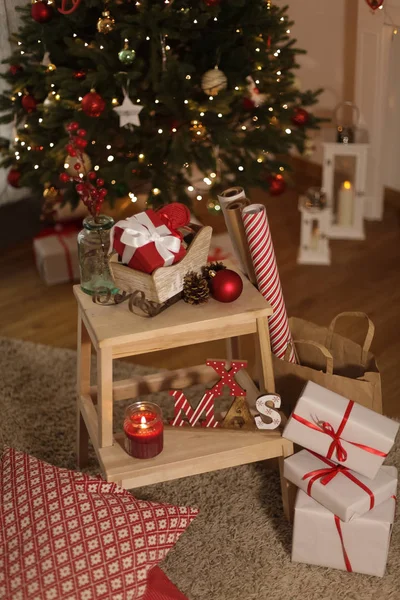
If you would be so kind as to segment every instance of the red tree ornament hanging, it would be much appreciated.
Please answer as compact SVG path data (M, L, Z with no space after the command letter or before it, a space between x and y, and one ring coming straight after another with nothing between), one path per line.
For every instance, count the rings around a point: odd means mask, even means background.
M80 70L75 71L73 75L74 79L79 80L77 81L82 81L86 79L87 73L85 70L82 69Z
M84 96L81 103L82 109L85 113L87 115L91 117L99 117L105 109L106 104L104 100L96 91L92 89L89 93Z
M37 103L36 99L30 94L25 94L22 98L21 102L22 106L27 113L31 113L35 111L36 111Z
M309 122L310 116L308 112L304 109L300 107L298 107L297 109L296 107L294 114L291 119L293 124L299 127L305 126Z
M374 11L380 8L383 4L384 0L366 0L366 2L370 8Z
M23 71L23 67L21 65L15 64L14 65L10 65L9 70L10 74L13 76L14 76Z
M213 271L209 273L210 277L209 285L211 294L213 298L221 302L231 302L237 299L241 295L243 288L243 283L239 274L229 269L224 269L217 272Z
M34 20L39 23L43 24L48 22L52 19L54 14L52 6L46 2L37 1L32 3L31 10L31 15Z
M286 189L286 183L282 175L278 174L276 175L270 176L268 179L270 186L269 191L270 195L274 196L278 196L282 194L283 194Z
M7 178L8 184L15 188L19 188L20 176L21 178L21 173L18 169L14 168L12 168L8 173Z

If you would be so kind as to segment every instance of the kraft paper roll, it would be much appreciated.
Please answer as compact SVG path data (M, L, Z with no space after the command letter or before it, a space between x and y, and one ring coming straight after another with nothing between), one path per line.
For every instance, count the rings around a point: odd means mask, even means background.
M221 210L224 212L226 205L232 202L237 200L246 198L246 194L243 187L237 186L236 187L232 187L225 190L217 197L221 206Z
M291 335L275 255L266 210L262 204L253 204L243 208L242 215L246 235L251 255L259 291L273 308L273 313L268 320L272 353L283 360L289 343L291 343L289 362L296 363Z
M241 269L244 273L247 273L245 264L242 259L240 251L235 238L235 233L231 226L231 224L227 217L227 206L231 203L235 201L241 200L246 198L245 192L242 187L232 187L223 191L218 197L218 198L227 228L235 253L240 263Z
M256 278L249 248L244 227L242 216L242 211L246 206L250 205L250 200L246 198L242 198L226 204L225 218L230 235L235 248L237 250L238 256L251 283L256 284Z

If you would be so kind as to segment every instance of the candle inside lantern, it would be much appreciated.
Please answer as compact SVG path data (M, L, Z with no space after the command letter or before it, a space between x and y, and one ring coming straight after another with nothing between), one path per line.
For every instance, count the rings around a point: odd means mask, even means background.
M125 437L125 449L132 457L145 459L157 456L163 449L163 431L164 429L161 408L155 404L150 402L136 402L128 407L125 412L124 427Z
M310 243L310 249L315 250L313 251L318 251L321 232L318 223L318 221L314 220L312 226L311 236Z
M337 221L339 225L344 226L351 226L353 223L354 197L354 191L352 185L350 181L344 181L341 186L338 196L337 215Z

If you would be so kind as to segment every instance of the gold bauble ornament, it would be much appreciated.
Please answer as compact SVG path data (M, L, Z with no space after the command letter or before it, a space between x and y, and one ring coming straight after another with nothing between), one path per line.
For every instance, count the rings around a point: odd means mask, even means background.
M216 96L219 92L227 87L227 78L225 74L215 65L215 68L208 71L204 73L202 77L201 84L202 90L207 94L212 96Z
M97 28L98 32L105 34L107 34L114 30L115 23L115 19L111 16L109 11L108 10L104 10L101 17L99 19L97 23Z
M46 70L46 73L51 73L56 71L56 65L52 63L49 63Z
M92 166L90 158L86 153L79 154L78 156L74 157L67 155L64 162L64 167L66 172L71 176L76 176L81 173L83 174L87 173L91 170ZM76 164L80 165L80 169L75 169Z
M43 198L44 198L49 201L49 200L54 199L58 197L60 193L59 189L54 186L47 184L46 185L43 194Z
M206 136L207 132L206 128L201 121L196 120L192 120L190 126L190 131L192 135L192 139L195 140L202 139Z

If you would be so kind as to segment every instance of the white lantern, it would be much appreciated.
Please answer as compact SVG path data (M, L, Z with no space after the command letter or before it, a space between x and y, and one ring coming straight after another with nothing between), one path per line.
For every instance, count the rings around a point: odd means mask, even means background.
M329 207L325 206L315 206L311 205L307 196L300 196L299 201L299 209L301 216L300 246L297 260L298 264L305 264L326 265L330 265L330 252L328 234L331 221L331 212Z
M365 239L364 226L364 197L366 190L368 144L360 143L329 143L323 143L323 175L322 186L326 194L328 206L331 210L332 218L328 233L329 237L333 239Z

